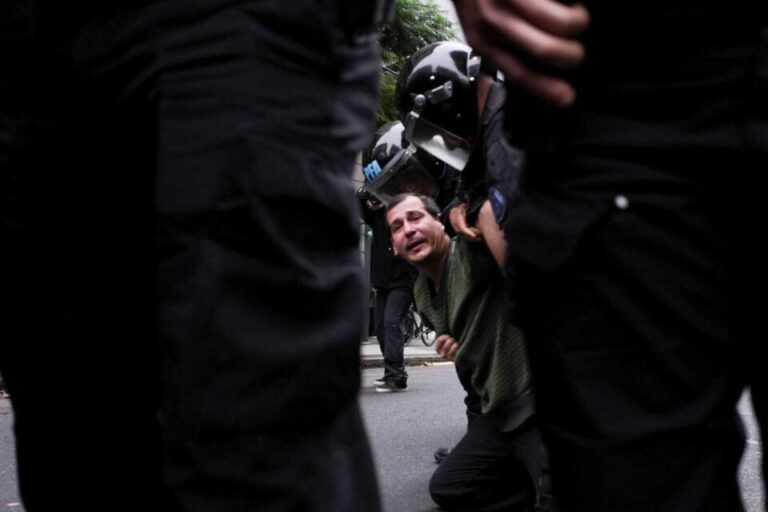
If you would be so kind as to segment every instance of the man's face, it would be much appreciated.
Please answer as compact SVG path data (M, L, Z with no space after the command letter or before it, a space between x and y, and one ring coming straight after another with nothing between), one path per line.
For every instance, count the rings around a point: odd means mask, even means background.
M449 239L445 233L443 224L429 213L419 197L410 196L387 212L386 218L391 230L393 250L407 261L417 266L425 265L435 261L441 261L447 248Z

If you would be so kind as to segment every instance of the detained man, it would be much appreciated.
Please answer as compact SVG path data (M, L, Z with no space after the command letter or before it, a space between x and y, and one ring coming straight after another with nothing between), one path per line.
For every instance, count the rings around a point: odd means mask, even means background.
M458 238L450 239L439 219L439 209L431 198L402 193L388 204L387 219L392 235L393 250L420 270L414 289L414 297L419 314L438 333L437 349L444 357L472 368L471 383L481 398L482 415L472 420L466 434L436 471L430 482L430 492L436 503L446 510L465 510L482 511L505 510L521 511L549 509L551 499L546 491L545 456L535 421L525 342L521 332L510 321L504 296L503 277L496 262L485 244L474 244ZM490 212L485 208L482 212L483 220Z

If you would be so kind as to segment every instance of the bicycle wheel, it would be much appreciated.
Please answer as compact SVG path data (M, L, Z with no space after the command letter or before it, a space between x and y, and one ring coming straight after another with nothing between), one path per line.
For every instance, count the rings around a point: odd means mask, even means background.
M435 336L432 334L433 332L422 320L420 316L414 310L413 314L414 322L414 337L420 338L422 342L425 346L432 346L435 342Z
M408 346L414 337L415 337L416 327L415 321L413 313L413 307L411 307L403 320L401 327L401 332L403 333L404 341L404 346Z
M425 345L429 347L435 344L437 337L434 332L431 331L425 327L421 332L421 334L419 334L419 338L421 338L421 342Z
M420 334L420 338L425 346L432 346L435 342L437 337L435 333L425 326L424 325Z

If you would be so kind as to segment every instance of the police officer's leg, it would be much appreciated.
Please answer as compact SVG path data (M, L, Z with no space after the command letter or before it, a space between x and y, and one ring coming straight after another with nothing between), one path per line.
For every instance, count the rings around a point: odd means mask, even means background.
M41 20L51 7L44 3L24 2L36 15L35 44L10 44L2 51L18 52L25 69L8 71L0 86L3 105L0 166L3 211L0 307L3 312L2 368L14 407L20 491L26 510L128 511L143 508L164 509L159 502L161 475L160 434L156 417L159 394L159 356L155 336L153 165L155 161L154 111L139 90L146 84L148 56L141 17L125 17L103 37L101 26L109 23L111 5L91 24L76 16L55 27L69 33L73 39L51 37L53 29ZM27 25L21 22L2 31L9 35ZM10 92L5 86L15 83L19 88Z
M377 68L374 46L338 39L339 5L309 0L288 3L268 0L235 4L203 16L176 17L158 42L162 71L159 126L161 142L157 192L159 216L159 319L164 347L166 384L162 415L166 436L166 481L185 510L285 510L340 511L379 510L375 478L358 407L360 308L363 298L355 197L350 178L356 150L363 145L372 122Z
M375 330L380 351L384 359L384 380L386 381L396 374L396 368L394 368L391 362L387 357L387 346L386 342L387 338L385 328L386 324L384 319L387 306L390 289L381 287L376 289L376 302L374 318L375 322Z
M764 313L768 307L764 298L764 292L768 287L768 277L765 262L768 257L764 245L759 242L760 234L764 228L764 216L761 211L762 195L760 187L751 187L752 177L768 166L768 68L766 56L768 49L768 32L764 28L761 34L762 42L760 48L761 58L755 60L757 68L747 109L750 115L745 125L745 146L738 167L743 168L741 176L733 176L728 181L731 200L729 207L731 214L729 226L735 237L731 252L734 268L738 270L732 291L733 297L734 327L739 334L739 342L742 347L754 411L760 427L762 446L766 446L768 439L768 374L760 356L764 347L763 334L765 330ZM768 480L768 458L763 453L762 460L764 489Z
M729 266L732 279L729 300L731 319L731 329L734 334L743 371L739 376L744 378L749 390L754 414L758 424L761 443L765 447L768 436L768 374L764 360L760 355L764 345L765 312L768 307L763 298L764 292L768 287L768 275L765 263L768 259L764 244L759 243L759 234L763 229L764 222L761 207L761 190L743 186L758 170L768 165L768 147L761 153L752 153L740 163L734 161L734 167L744 169L744 180L731 180L724 186L724 195L731 199L723 209L730 236ZM763 483L768 481L768 457L762 456ZM768 140L768 133L764 133L760 140Z
M405 336L409 335L403 328L405 318L412 300L412 291L407 288L394 288L388 290L383 318L383 326L381 331L384 336L384 351L385 367L389 373L385 378L394 382L406 383L408 375L404 364L404 352Z
M727 324L727 281L723 256L728 245L716 218L719 179L707 183L678 181L679 189L668 196L629 196L629 208L611 210L584 234L573 257L555 270L544 270L518 260L519 309L528 338L538 409L550 455L555 495L565 510L739 510L740 502L735 475L743 441L735 404L741 391L736 356ZM722 161L696 167L703 173L714 170Z

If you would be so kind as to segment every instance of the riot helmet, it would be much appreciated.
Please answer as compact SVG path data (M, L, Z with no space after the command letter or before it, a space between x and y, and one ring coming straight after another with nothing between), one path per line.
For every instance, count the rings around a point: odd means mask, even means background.
M368 162L363 171L365 183L363 188L378 200L386 204L396 195L407 192L416 193L433 197L437 192L437 183L416 157L414 147L408 147L407 141L403 140L404 126L399 120L385 124L377 130L373 143L364 156Z
M458 42L438 42L426 46L416 51L401 70L396 89L397 104L405 127L405 137L409 142L454 168L462 170L468 161L478 122L477 83L482 60L469 46Z

